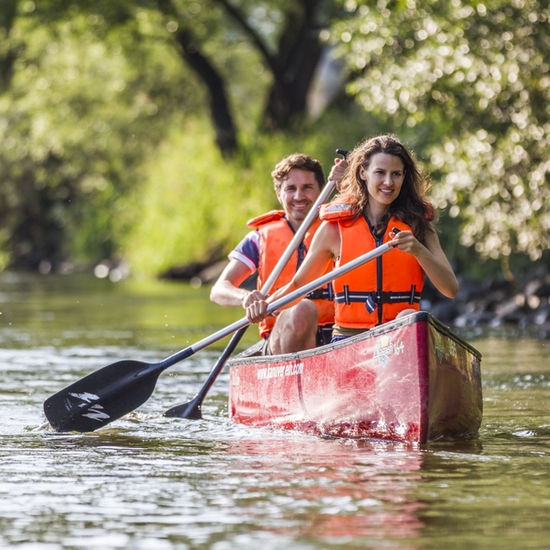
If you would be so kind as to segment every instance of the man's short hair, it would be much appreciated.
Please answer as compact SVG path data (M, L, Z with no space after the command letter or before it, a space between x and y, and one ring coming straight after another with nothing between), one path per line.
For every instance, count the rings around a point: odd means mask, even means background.
M275 167L271 174L274 182L275 189L278 191L283 183L288 177L290 171L294 168L312 172L321 190L325 184L325 178L321 164L315 159L307 155L296 153L283 158Z

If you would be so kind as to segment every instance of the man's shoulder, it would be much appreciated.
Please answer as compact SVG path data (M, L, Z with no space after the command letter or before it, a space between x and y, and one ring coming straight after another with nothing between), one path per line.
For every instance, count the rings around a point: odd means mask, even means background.
M258 229L265 225L278 221L284 218L285 214L284 210L273 210L268 212L251 219L247 222L247 226L251 228Z
M253 230L246 235L229 255L230 259L239 261L245 264L252 270L258 269L259 259L260 236L257 230Z

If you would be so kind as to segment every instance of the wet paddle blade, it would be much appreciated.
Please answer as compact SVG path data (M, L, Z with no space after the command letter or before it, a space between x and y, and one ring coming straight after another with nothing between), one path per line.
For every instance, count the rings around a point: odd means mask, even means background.
M247 327L236 332L220 357L200 390L192 401L172 407L165 412L162 416L176 418L182 418L194 420L198 420L202 419L202 403L210 388L224 367L230 356L240 341L245 332ZM261 351L264 346L264 341L262 340L248 348L240 354L240 357L246 357L256 355L260 355Z
M144 403L151 395L154 389L158 378L163 369L155 365L133 360L124 360L112 364L90 374L47 399L44 403L44 412L52 427L59 432L75 431L80 432L90 432L98 429L134 410Z
M192 401L173 407L166 411L162 416L169 417L175 417L196 420L202 419L201 408L202 403L210 388L222 370L225 364L245 333L248 327L245 327L236 332L220 357L200 390Z
M164 412L163 416L167 417L191 419L192 420L198 420L202 419L201 408L202 403L202 399L197 396L192 401L179 405L173 407Z

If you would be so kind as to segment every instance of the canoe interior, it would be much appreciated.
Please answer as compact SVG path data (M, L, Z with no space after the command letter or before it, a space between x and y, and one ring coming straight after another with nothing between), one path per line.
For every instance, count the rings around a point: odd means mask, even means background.
M233 421L247 425L300 430L324 436L355 438L372 438L423 443L443 438L471 437L478 433L482 417L481 354L474 348L427 312L418 312L343 341L303 352L267 357L248 357L246 352L230 361L229 413Z

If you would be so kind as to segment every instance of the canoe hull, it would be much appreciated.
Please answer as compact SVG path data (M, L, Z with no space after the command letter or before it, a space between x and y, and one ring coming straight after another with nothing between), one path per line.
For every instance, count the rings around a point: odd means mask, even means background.
M443 438L467 437L477 433L482 419L481 354L426 312L419 312L341 342L298 353L267 357L234 358L230 363L229 413L234 422L252 426L272 426L278 428L299 430L324 436L355 438L374 438L421 443Z

